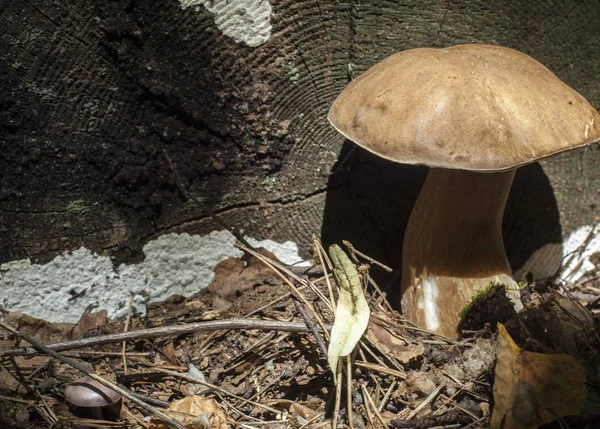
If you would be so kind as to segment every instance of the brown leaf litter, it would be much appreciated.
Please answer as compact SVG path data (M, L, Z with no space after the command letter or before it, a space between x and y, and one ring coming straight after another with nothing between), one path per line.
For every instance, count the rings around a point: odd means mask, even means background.
M149 406L143 409L127 398L118 421L83 420L73 416L64 399L64 386L82 375L69 364L36 351L15 349L26 345L4 331L0 340L0 427L14 428L44 428L123 427L155 429L174 427L147 409L156 409L185 428L284 428L311 429L336 427L365 428L487 428L494 405L492 391L498 344L495 333L496 319L485 317L488 308L503 307L502 290L495 290L473 305L461 341L451 341L411 324L391 309L368 273L378 265L350 247L351 257L359 259L371 313L369 328L349 360L344 358L338 367L343 380L336 388L323 351L315 337L327 342L337 290L329 277L288 270L271 255L246 249L255 256L226 260L217 267L215 278L209 288L188 299L178 296L150 305L146 317L132 317L123 353L124 321L109 320L105 312L85 313L78 324L54 324L17 313L5 313L3 322L45 344L64 342L59 352L103 378L116 381L126 392ZM585 375L585 401L578 416L566 417L543 427L594 427L592 422L600 417L600 330L593 300L578 303L568 292L528 285L523 292L528 299L526 311L503 319L518 351L515 356L528 357L561 353L579 364ZM500 371L511 384L521 383L520 394L501 399L521 421L540 423L528 418L539 409L532 405L530 412L514 401L539 403L558 400L534 393L540 382L513 363ZM593 292L598 283L587 282L575 286L575 291ZM327 264L327 256L317 248L318 259ZM576 390L581 383L577 377L571 377ZM77 342L82 339L96 341L99 345Z

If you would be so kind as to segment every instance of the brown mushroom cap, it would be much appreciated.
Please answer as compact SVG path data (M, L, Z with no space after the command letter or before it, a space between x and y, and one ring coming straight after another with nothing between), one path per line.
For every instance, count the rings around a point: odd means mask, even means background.
M95 408L112 406L122 399L121 395L113 390L90 377L86 376L71 383L64 390L66 400L74 406L88 408Z
M387 159L408 164L421 164L434 167L484 171L502 171L523 165L544 157L600 140L600 115L583 97L565 84L539 62L520 52L499 46L472 44L441 49L423 48L404 51L388 57L351 82L332 105L328 119L339 132L361 146Z

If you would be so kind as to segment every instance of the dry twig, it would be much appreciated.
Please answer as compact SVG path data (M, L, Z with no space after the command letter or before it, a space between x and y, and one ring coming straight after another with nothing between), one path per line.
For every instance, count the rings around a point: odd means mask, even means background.
M145 329L114 334L83 338L76 340L46 345L45 348L56 351L72 350L79 348L109 344L125 341L185 334L201 331L208 331L238 329L253 329L271 331L298 332L301 333L308 332L307 324L300 322L289 322L269 320L251 319L228 319L224 320L215 320L191 323L173 326L169 326ZM33 355L40 352L28 347L0 351L0 356L20 356ZM331 327L325 326L326 330Z

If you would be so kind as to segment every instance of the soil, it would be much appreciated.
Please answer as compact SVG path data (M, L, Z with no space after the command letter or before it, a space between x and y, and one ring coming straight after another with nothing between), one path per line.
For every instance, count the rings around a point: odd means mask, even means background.
M315 335L324 335L315 325L316 315L331 324L334 315L323 300L329 293L325 278L309 274L303 278L283 269L284 280L253 257L226 260L216 269L216 276L209 288L188 299L177 295L149 307L146 317L134 316L128 321L107 319L105 311L84 314L78 324L53 324L18 313L5 314L2 322L46 344L158 327L181 327L197 321L258 320L300 321L306 332L243 329L201 330L175 335L146 336L127 341L124 354L122 341L92 347L68 349L60 351L101 376L114 380L146 402L174 417L178 409L209 420L210 427L244 427L311 428L331 427L331 419L356 428L396 427L401 428L489 428L490 413L494 405L492 392L496 351L495 320L489 319L478 331L471 326L467 337L457 343L411 325L386 305L383 297L372 289L367 294L372 313L369 328L352 360L352 380L349 385L345 372L337 392L326 356ZM148 427L154 429L170 426L153 416L148 426L148 412L127 401L116 421L86 420L65 400L64 388L82 375L69 364L37 353L29 356L9 356L5 352L23 344L6 334L0 346L1 363L0 380L0 421L8 428ZM589 402L581 416L562 419L572 428L591 428L599 416L594 404L600 391L599 356L593 351L600 347L599 301L579 303L563 288L562 293L530 284L524 288L528 310L507 322L507 327L524 351L551 353L566 352L578 360L586 372ZM502 302L502 288L494 287L469 309L472 314ZM599 286L600 263L585 284ZM477 324L485 318L483 310L478 313ZM363 264L360 272L367 276L368 266ZM183 420L190 428L199 423ZM557 422L543 427L558 427ZM380 269L372 264L370 271ZM290 284L299 290L293 293Z

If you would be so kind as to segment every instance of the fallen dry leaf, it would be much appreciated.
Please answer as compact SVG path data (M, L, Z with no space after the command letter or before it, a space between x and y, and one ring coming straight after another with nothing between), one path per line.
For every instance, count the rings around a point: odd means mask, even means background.
M227 300L241 295L245 291L250 289L257 285L268 283L275 283L280 280L269 268L256 258L252 258L247 261L240 259L230 257L219 263L214 269L215 276L208 287L208 290ZM271 253L263 249L259 249L260 253L272 259L277 259Z
M282 411L286 411L292 416L296 414L300 416L306 420L311 420L317 415L316 411L307 406L291 400L285 399L278 399L274 400L268 400L263 402L263 404Z
M409 394L415 394L419 397L427 396L428 395L435 391L438 386L438 384L435 378L435 374L428 372L410 372L404 381L404 386Z
M498 324L498 345L493 394L495 405L492 412L491 429L516 429L536 428L540 425L553 421L560 417L579 414L586 400L585 375L582 367L574 358L566 354L546 354L522 351L510 336L503 324Z
M169 408L168 415L185 426L189 429L228 429L227 419L225 415L213 399L192 395L173 402ZM171 429L170 425L157 418L152 418L148 429Z
M72 330L70 335L70 339L75 339L83 337L89 334L98 332L100 328L104 327L108 322L108 310L102 310L97 312L86 312L82 314L79 320Z
M11 326L24 334L29 335L45 344L67 341L73 328L74 324L70 323L54 323L33 317L23 313L15 312L8 312L3 317L4 323ZM10 337L3 329L0 333L0 338L5 336Z
M376 322L370 321L367 333L368 339L376 346L377 346L382 353L393 357L405 365L424 354L424 348L422 338L419 337L416 344L407 345L406 342L399 337L395 335L387 329Z

